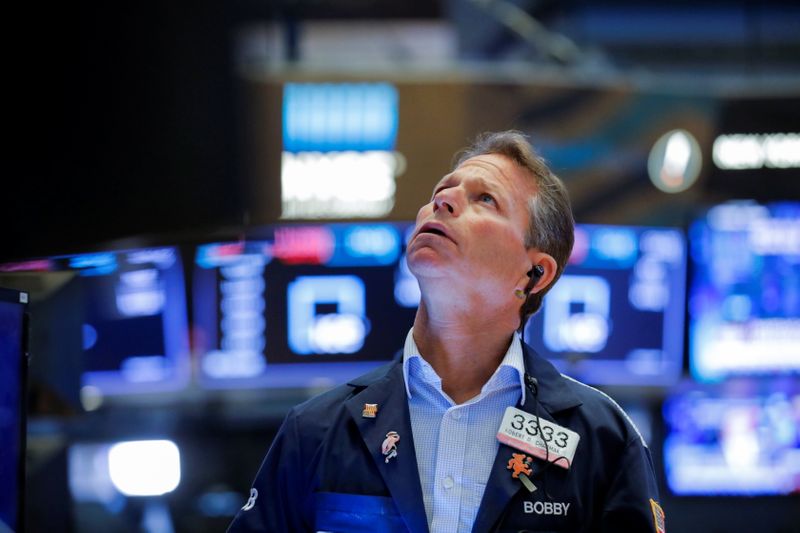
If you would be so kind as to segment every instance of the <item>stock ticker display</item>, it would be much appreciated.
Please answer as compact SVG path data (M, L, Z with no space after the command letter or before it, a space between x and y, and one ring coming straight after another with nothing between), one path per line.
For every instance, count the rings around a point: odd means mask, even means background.
M401 350L419 301L419 288L404 259L405 241L413 226L407 223L343 224L272 226L261 239L240 242L208 244L198 248L194 278L195 326L200 335L201 379L212 387L331 385L393 358ZM565 275L545 299L545 306L526 327L526 341L569 373L590 382L616 384L670 384L680 374L683 342L683 300L685 269L685 242L681 233L675 229L592 226L579 226L576 248Z
M727 377L742 375L800 374L800 242L800 202L787 202L765 205L744 201L723 204L713 207L689 229L693 274L689 290L689 332L691 370L694 378L703 381L718 381Z
M62 321L63 313L78 314L77 324L81 324L82 356L78 362L83 368L81 385L88 394L112 395L174 391L187 386L190 377L188 330L183 272L179 250L173 246L130 250L82 254L41 259L18 263L0 265L0 271L7 273L22 272L46 278L47 274L55 272L71 273L78 284L80 298L60 303L55 316ZM54 325L40 322L38 315L33 317L36 334L47 336ZM42 294L37 303L40 309L48 304L48 294Z
M407 235L414 226L408 224L377 223L373 224L336 224L276 226L266 229L261 238L244 242L206 244L197 249L194 278L195 324L200 362L200 380L210 387L289 387L328 386L342 382L393 358L402 348L419 302L419 289L416 281L407 269L404 252Z
M740 378L716 387L687 386L684 390L675 390L663 405L663 413L666 429L663 452L667 483L673 494L699 496L722 495L786 495L800 492L800 389L795 381L788 377L759 380Z
M575 244L571 258L561 278L544 299L542 309L532 317L525 329L525 340L563 372L588 383L603 385L672 385L679 377L682 369L686 261L685 240L681 230L667 228L588 225L577 225L575 233Z

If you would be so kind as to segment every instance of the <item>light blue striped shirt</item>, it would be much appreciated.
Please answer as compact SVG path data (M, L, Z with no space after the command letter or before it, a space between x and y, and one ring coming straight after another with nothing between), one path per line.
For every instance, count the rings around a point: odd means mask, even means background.
M442 389L441 379L430 365L421 356L412 336L413 330L408 333L404 348L403 369L409 405L411 423L425 508L431 533L458 532L467 533L471 531L498 448L497 434L506 406L515 405L525 396L523 355L519 336L515 334L501 364L476 397L458 406Z

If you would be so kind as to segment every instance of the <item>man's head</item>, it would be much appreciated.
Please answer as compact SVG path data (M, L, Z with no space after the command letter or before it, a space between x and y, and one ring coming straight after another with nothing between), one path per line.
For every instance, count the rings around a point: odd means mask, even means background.
M436 184L431 201L420 209L415 230L409 242L407 253L409 267L420 282L426 309L443 303L446 313L458 309L469 314L480 313L520 326L520 313L525 319L541 305L541 297L562 272L570 253L573 240L573 221L565 188L532 150L525 137L516 131L483 135L458 158L455 168ZM521 293L522 289L530 290L530 296ZM543 275L534 275L540 269Z
M453 169L457 168L470 159L480 155L493 154L505 156L526 172L535 183L535 193L528 198L529 222L525 238L525 248L538 250L552 256L556 263L557 270L552 279L541 291L528 296L522 310L523 322L540 308L544 296L562 274L571 253L574 242L574 222L568 193L563 183L548 167L543 158L534 151L527 139L521 132L511 130L500 132L488 132L477 137L473 144L456 154Z

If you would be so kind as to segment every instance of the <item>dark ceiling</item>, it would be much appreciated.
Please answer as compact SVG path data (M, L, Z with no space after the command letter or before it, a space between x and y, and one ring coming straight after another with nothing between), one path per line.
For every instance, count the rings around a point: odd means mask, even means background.
M121 236L185 230L242 222L241 175L237 124L241 110L235 80L233 31L248 23L277 22L300 32L308 20L388 19L453 21L458 31L460 57L497 63L504 60L597 65L614 71L648 69L699 72L725 71L748 75L800 73L800 7L794 2L754 1L610 1L460 0L387 2L375 0L260 0L173 2L146 0L135 2L84 2L76 4L15 4L6 18L12 30L4 34L8 129L12 139L0 189L4 205L0 212L3 257L65 252ZM578 53L558 56L557 51L566 41ZM521 25L508 24L508 13L516 13Z

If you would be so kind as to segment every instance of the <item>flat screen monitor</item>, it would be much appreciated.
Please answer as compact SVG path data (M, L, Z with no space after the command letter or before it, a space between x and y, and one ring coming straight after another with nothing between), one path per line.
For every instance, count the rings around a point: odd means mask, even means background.
M179 250L172 246L63 256L17 263L0 265L0 272L45 272L66 271L74 273L83 305L70 311L81 315L81 335L83 346L83 372L81 377L82 391L87 394L114 395L173 391L185 387L190 377L188 326L184 279ZM57 330L56 324L38 324L37 331Z
M700 381L714 381L738 375L800 374L800 202L788 202L760 205L750 200L716 205L691 226L689 234L693 267L689 292L689 334L690 366L693 376Z
M27 299L27 293L0 288L0 531L22 531L22 506L24 475L24 457L26 396L25 391L25 373L27 361L27 323L25 315Z
M542 308L529 321L525 328L525 340L563 372L588 383L603 385L669 385L676 382L681 373L684 341L684 299L686 268L685 238L681 231L672 228L613 226L580 224L576 226L574 249L563 275L544 298Z
M419 287L407 268L404 256L406 237L412 226L406 223L322 224L280 225L262 228L257 236L246 241L210 243L198 247L195 260L193 294L195 335L199 357L199 377L205 386L214 388L265 387L292 388L323 387L341 383L392 359L401 352L419 302Z
M675 495L784 495L800 492L800 388L796 379L784 378L761 381L749 381L739 378L721 385L689 386L676 392L665 401L663 408L666 434L663 450L667 484Z

